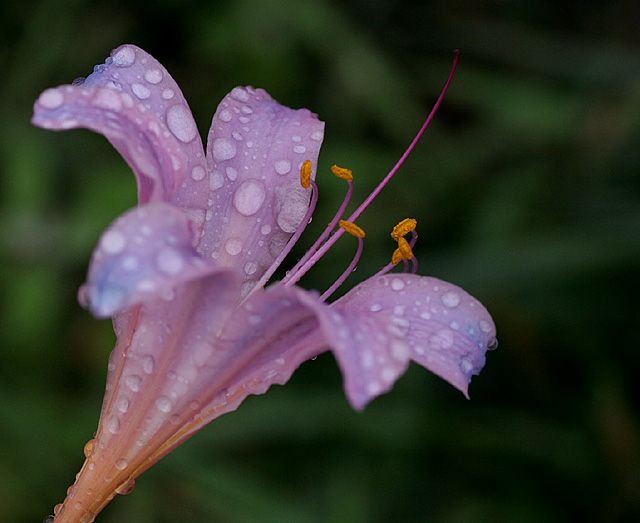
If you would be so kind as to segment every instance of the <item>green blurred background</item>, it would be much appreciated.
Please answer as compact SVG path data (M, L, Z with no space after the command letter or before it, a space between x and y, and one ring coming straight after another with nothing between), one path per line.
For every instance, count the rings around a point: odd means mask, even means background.
M117 215L135 204L135 183L127 166L103 138L83 130L55 134L29 126L32 104L42 90L86 75L120 43L136 43L161 60L181 86L204 135L219 99L235 85L262 86L283 104L315 110L328 125L320 162L320 206L301 244L309 245L343 199L344 186L328 172L333 162L355 170L357 200L364 198L398 158L437 98L457 46L462 50L458 72L433 125L402 171L358 222L367 232L364 257L346 288L372 274L388 260L395 246L388 235L393 224L408 216L418 218L420 272L458 283L481 300L494 315L501 344L470 388L472 401L415 364L389 394L375 401L362 413L352 412L343 396L339 372L330 353L302 365L288 385L248 399L237 412L222 417L138 479L132 495L115 499L97 522L489 522L640 521L640 436L638 328L640 324L640 8L636 2L504 1L429 2L384 0L241 0L235 1L47 0L0 3L0 522L39 522L61 500L83 461L82 447L96 428L113 337L109 321L96 321L74 299L99 234ZM300 283L309 288L325 289L350 261L356 243L346 239Z

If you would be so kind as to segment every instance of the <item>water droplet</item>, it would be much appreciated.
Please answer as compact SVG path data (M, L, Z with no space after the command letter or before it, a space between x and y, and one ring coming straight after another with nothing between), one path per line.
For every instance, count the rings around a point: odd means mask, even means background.
M209 185L211 190L216 190L223 186L224 184L224 178L223 176L220 172L216 171L210 176Z
M129 400L125 397L119 397L117 401L116 402L116 406L119 411L123 413L127 412L129 408Z
M272 229L270 225L266 224L261 227L261 233L264 235L268 235L271 231Z
M382 309L382 305L378 303L377 303L370 306L370 311L373 312L377 312L381 310Z
M473 369L473 365L469 359L465 357L462 357L460 361L460 367L463 373L466 374L470 374Z
M291 138L291 139L294 143L298 143L302 141L302 140L301 136L297 135L293 135Z
M60 90L56 89L46 89L40 96L38 100L39 105L40 105L46 109L54 109L62 105L64 101L64 95Z
M125 378L125 382L128 388L134 392L138 392L141 388L142 380L138 375L130 375Z
M185 105L179 104L171 107L167 112L167 125L172 133L182 142L187 143L193 140L197 134L197 128L189 110Z
M492 351L497 349L498 347L498 340L495 338L494 338L488 343L487 350Z
M162 92L162 98L166 100L173 98L174 94L175 94L173 90L168 88Z
M484 320L481 320L479 323L480 330L486 333L492 332L491 331L491 327L490 323Z
M218 116L221 121L225 122L228 122L232 120L233 116L231 112L227 109L225 109L221 111L220 112Z
M450 330L442 329L433 334L430 339L430 344L436 349L447 349L452 346L454 341L453 334Z
M250 275L254 274L257 270L259 265L255 262L247 262L244 267L244 272L249 275Z
M88 458L92 455L95 439L95 438L90 440L85 444L84 449L84 454L86 458Z
M399 291L405 288L405 282L399 278L394 278L391 283L391 288L395 291Z
M133 83L135 84L132 84L131 88L136 97L140 99L146 99L150 97L151 93L151 92L148 87L142 84L138 83Z
M453 291L450 291L441 296L441 300L444 305L450 308L454 308L458 306L460 302L460 298L459 294Z
M256 213L262 205L265 199L266 193L264 185L260 180L250 179L243 182L234 193L234 206L239 213L245 216L250 216Z
M173 276L181 272L185 264L183 257L177 250L168 247L161 250L156 257L156 263L158 268L162 273Z
M131 47L127 46L120 49L112 58L112 63L117 66L122 67L128 67L132 65L135 61L135 50Z
M232 167L228 166L230 167L226 167L225 171L230 181L234 181L237 179L238 175L237 170Z
M123 470L127 467L129 463L128 460L124 459L118 459L115 463L115 467L119 470Z
M274 167L276 172L280 175L284 175L290 172L292 166L290 161L286 159L282 159L275 162Z
M310 135L310 137L311 139L315 141L322 141L324 136L324 135L323 131L319 130L315 131Z
M203 179L204 179L206 173L205 169L202 166L198 165L194 167L193 168L191 172L191 176L195 181L199 181Z
M161 411L166 413L170 412L173 406L171 401L168 397L163 395L158 398L155 403L156 403L157 408Z
M229 139L225 138L219 138L215 139L212 145L212 152L214 160L218 162L231 159L235 157L237 152L235 142Z
M242 248L242 240L237 237L231 237L226 241L225 245L225 249L229 255L236 255L241 252Z
M293 147L293 152L298 154L302 154L306 152L306 147L303 145L297 145Z
M109 230L104 233L100 241L100 248L108 254L113 256L119 254L123 251L126 246L127 240L124 234L118 231L114 230Z
M150 83L155 85L161 82L163 75L162 71L158 69L150 69L145 72L145 80L146 80Z
M243 102L247 102L250 98L249 94L246 89L245 89L241 87L236 87L231 91L230 96L232 98L238 101Z
M143 357L141 361L143 370L145 373L150 374L153 372L154 366L154 359L152 356L148 355Z
M126 481L119 486L115 489L115 492L120 495L126 495L130 493L133 489L135 486L135 480L132 478Z
M120 430L120 423L119 419L115 416L111 417L106 424L106 428L110 433L114 434L118 434Z

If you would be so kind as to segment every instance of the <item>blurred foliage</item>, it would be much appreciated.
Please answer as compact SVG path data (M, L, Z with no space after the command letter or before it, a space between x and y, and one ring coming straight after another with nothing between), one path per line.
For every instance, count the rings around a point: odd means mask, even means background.
M455 80L425 138L394 180L358 222L368 232L364 257L348 285L364 279L387 261L394 247L388 233L395 222L410 215L419 219L421 272L459 283L486 304L498 324L500 346L471 386L472 402L423 369L412 366L393 391L358 414L347 407L335 362L329 354L303 365L288 384L246 401L237 412L222 417L141 477L132 495L114 501L99 517L98 522L342 522L403 521L486 522L637 521L640 516L640 424L637 333L640 326L640 13L635 2L432 2L383 0L198 0L194 2L131 0L1 2L0 8L0 521L39 522L64 496L83 460L82 447L96 428L108 355L114 340L109 322L93 320L74 300L98 235L118 214L135 204L135 183L126 165L103 138L84 131L53 133L30 127L31 105L41 90L86 75L120 43L136 43L157 57L179 82L204 134L218 101L236 84L260 85L286 105L311 108L328 123L319 172L336 163L355 170L357 197L363 198L399 157L437 97L457 46L463 51ZM354 252L354 244L345 239L302 283L308 287L325 289ZM320 175L321 201L307 239L309 245L341 201L343 186L332 176Z

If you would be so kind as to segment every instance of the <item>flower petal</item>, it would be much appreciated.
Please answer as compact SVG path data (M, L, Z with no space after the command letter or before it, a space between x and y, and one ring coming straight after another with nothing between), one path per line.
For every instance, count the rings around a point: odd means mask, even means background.
M343 311L359 310L383 321L391 319L399 336L411 346L411 358L447 381L468 396L467 389L472 376L479 373L485 362L485 353L488 347L495 343L496 330L492 318L481 303L462 289L450 283L433 278L409 274L392 274L371 278L360 284L333 304L333 308Z
M311 160L314 174L325 125L306 109L294 110L280 105L261 89L236 87L223 100L216 111L209 134L207 152L208 179L195 184L190 179L175 200L182 207L207 209L203 235L198 248L204 256L216 259L221 265L239 267L243 273L245 285L241 295L245 295L251 287L274 261L290 237L300 225L308 207L311 191L303 189L300 183L300 168L305 160Z
M138 207L126 213L115 221L102 235L92 257L87 282L81 289L80 299L98 318L111 316L131 306L157 296L171 294L178 284L210 274L218 270L217 266L205 262L193 248L194 233L190 220L177 208L169 204L158 202Z
M44 128L57 130L84 127L102 134L113 144L136 174L140 203L170 200L189 173L204 173L204 160L202 143L189 108L178 86L163 66L147 53L133 45L123 45L113 51L104 64L96 66L90 76L72 86L64 86L44 91L35 105L33 123Z

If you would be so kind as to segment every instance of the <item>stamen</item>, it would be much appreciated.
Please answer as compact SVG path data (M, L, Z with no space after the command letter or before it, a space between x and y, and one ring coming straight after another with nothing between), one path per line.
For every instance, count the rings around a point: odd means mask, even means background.
M362 232L362 236L356 236L358 239L358 248L355 255L353 259L349 265L338 279L320 296L320 300L324 301L331 296L332 293L342 285L349 275L354 271L359 260L362 252L364 243L363 239L364 233L361 229L353 224L348 225L353 225Z
M393 254L392 258L392 262L395 266L401 259L407 260L411 260L413 257L413 253L411 248L407 240L402 237L398 238L398 248Z
M332 171L336 176L346 180L346 181L351 182L353 179L352 170L346 169L347 168L342 168L334 164L331 168Z
M394 228L391 234L391 236L394 240L398 240L398 238L404 236L415 229L417 225L417 220L409 218L407 218L398 223Z
M301 184L304 189L309 189L311 182L311 172L312 164L310 160L305 160L301 167L300 178L301 176Z
M344 220L340 220L338 224L340 227L352 235L358 238L362 238L366 235L363 229L353 223ZM406 244L406 239L405 242Z
M326 241L339 223L339 221L344 214L349 203L353 192L353 182L344 178L348 184L348 190L342 203L332 220L327 227L305 254L287 274L282 280L282 283L291 285L296 283L315 263L321 256L317 257L313 262L306 266L310 259ZM339 229L335 234L341 235L344 229ZM344 171L352 172L346 169Z

